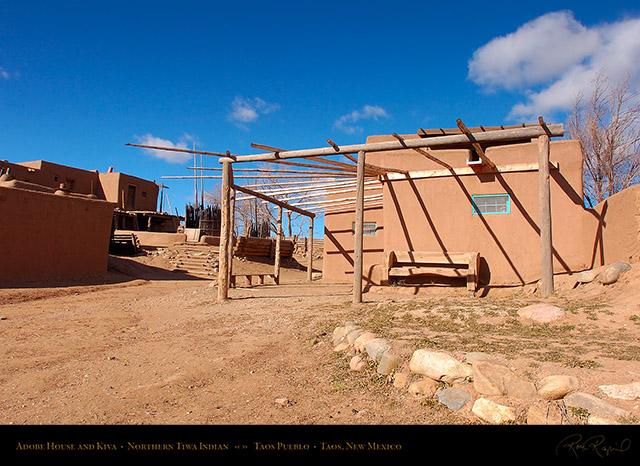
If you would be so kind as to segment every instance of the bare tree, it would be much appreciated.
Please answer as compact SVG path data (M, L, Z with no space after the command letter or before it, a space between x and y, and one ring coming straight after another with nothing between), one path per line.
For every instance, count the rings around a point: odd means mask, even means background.
M581 93L576 97L572 112L568 117L568 136L581 142L584 157L583 178L583 194L591 205L592 198L597 203L627 187L640 181L640 100L630 89L630 75L618 82L610 85L606 76L600 71L593 80L594 89L587 101Z

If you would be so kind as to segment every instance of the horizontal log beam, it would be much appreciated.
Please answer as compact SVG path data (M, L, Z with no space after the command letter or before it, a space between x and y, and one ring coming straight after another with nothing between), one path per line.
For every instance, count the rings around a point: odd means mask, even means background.
M249 155L235 155L231 157L224 157L219 159L220 163L225 160L233 162L277 161L284 159L337 155L337 153L346 154L356 153L360 151L371 152L400 150L408 148L436 148L442 146L459 146L463 147L469 145L469 137L465 134L439 136L430 138L408 139L404 141L389 141L340 146L338 151L333 147L328 147ZM563 124L551 124L544 126L534 126L477 133L473 133L474 138L477 143L520 141L536 138L541 135L548 134L555 137L563 136L565 132Z

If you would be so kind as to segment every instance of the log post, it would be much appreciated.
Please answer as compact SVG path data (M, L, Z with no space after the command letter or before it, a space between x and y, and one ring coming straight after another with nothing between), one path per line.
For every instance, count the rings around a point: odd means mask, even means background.
M280 284L280 274L281 252L282 223L282 214L283 210L281 206L277 206L277 219L276 242L274 264L274 280L276 284Z
M354 241L354 272L353 295L353 303L362 303L362 286L363 264L363 230L364 208L364 197L365 151L358 151L358 168L357 172L355 224Z
M219 251L218 295L218 301L226 300L228 298L229 280L229 257L228 253L230 228L229 229L230 219L230 194L231 174L232 170L231 166L231 162L225 161L223 163L221 195L221 225Z
M539 180L540 225L541 253L541 276L540 289L542 297L546 297L554 292L553 262L552 247L552 231L549 166L550 144L548 135L538 136Z
M308 256L307 277L307 281L312 281L313 261L313 240L314 218L309 216L309 222L308 245L308 250L307 252Z
M230 189L229 214L229 230L228 253L229 284L231 284L231 278L233 274L233 255L234 241L235 219L235 214L236 192L234 189Z

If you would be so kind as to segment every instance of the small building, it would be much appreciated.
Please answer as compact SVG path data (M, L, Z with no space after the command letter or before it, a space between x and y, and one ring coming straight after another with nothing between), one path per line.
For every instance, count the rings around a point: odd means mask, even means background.
M466 273L460 257L473 257L476 286L510 286L534 283L541 278L540 196L539 192L538 141L530 138L496 143L418 151L408 149L367 153L366 163L397 171L366 181L363 227L363 285L464 283ZM619 246L604 248L607 229L619 228L624 218L622 203L613 197L608 202L616 207L608 209L602 205L586 209L583 198L582 173L583 157L579 141L562 139L550 141L550 182L553 270L555 274L572 273L617 260L633 260L633 246L625 246L631 257ZM353 283L354 263L355 207L348 207L325 212L323 281ZM627 193L626 198L634 197L635 203L628 206L627 216L635 212L636 221L627 234L638 244L638 196ZM401 136L405 140L443 136L444 129ZM393 135L369 136L367 143L396 140ZM492 167L481 163L477 149L496 166Z

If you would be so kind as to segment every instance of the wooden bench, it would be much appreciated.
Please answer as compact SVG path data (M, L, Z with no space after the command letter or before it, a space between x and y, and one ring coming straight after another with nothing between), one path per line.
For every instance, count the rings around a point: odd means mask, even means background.
M387 279L432 275L450 278L461 278L466 277L467 283L467 289L472 295L476 291L478 284L479 253L439 252L409 251L390 251L387 255L386 270L388 274Z
M120 255L134 255L138 252L139 248L139 244L138 239L136 235L132 233L128 234L112 234L110 239L109 250L109 254Z
M275 274L270 274L266 273L264 274L254 273L252 274L237 274L231 276L231 286L234 287L236 286L237 277L243 276L247 279L249 287L253 285L253 277L257 275L260 284L264 284L265 277L271 277L274 281L274 283L279 284L279 281Z

